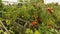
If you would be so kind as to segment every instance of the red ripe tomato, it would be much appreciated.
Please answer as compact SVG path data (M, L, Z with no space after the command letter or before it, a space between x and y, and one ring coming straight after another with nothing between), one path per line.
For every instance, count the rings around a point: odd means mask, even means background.
M36 21L32 21L32 26L34 26L38 24L38 22Z
M53 13L54 12L52 8L48 7L47 10L51 13Z

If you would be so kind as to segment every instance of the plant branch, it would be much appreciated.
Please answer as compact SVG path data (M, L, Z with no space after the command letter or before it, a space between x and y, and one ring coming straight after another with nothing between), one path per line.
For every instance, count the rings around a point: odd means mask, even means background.
M4 24L0 21L1 24L5 30L6 30L7 34L10 34Z

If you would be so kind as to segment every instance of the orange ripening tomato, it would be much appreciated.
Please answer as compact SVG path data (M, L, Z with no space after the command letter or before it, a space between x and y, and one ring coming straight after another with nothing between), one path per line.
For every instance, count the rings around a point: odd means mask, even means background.
M51 13L53 13L54 12L52 8L48 7L47 10Z
M38 17L37 20L39 22L42 20Z
M38 22L36 21L32 21L32 26L34 26L38 24Z
M49 25L48 28L52 28L54 26Z
M35 7L38 5L35 3L32 5Z

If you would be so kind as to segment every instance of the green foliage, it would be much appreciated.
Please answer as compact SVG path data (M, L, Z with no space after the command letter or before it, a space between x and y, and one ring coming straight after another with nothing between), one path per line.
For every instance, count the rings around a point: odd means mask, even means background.
M53 4L50 5L44 5L42 0L31 0L30 2L27 2L27 3L23 4L21 6L18 6L18 5L7 5L6 7L5 5L2 4L0 5L0 27L1 29L0 29L0 34L3 33L3 34L7 34L8 33L9 34L10 33L10 34L59 34L60 33L60 30L58 30L60 26L60 6L57 5L57 6ZM38 21L38 25L37 26L35 25L35 26L30 25L32 24L32 21L37 20L37 15L39 18L38 19L41 19ZM48 12L47 7L52 7L53 10L55 11L51 15L50 12ZM36 3L36 5L34 5ZM7 32L7 31L9 31ZM35 17L36 17L36 18ZM19 19L18 19L19 18ZM59 22L59 23L58 23ZM58 24L59 24L59 25ZM57 25L58 25L58 26ZM59 31L59 32L58 32Z
M2 2L2 0L0 0L0 5Z

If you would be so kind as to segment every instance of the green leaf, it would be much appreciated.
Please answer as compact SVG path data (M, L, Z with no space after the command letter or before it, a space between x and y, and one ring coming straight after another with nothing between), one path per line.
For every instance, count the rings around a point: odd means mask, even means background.
M35 30L34 34L42 34L37 30Z
M33 34L33 31L29 29L26 29L26 33L29 34Z
M6 20L6 24L9 25L11 24L11 20Z

